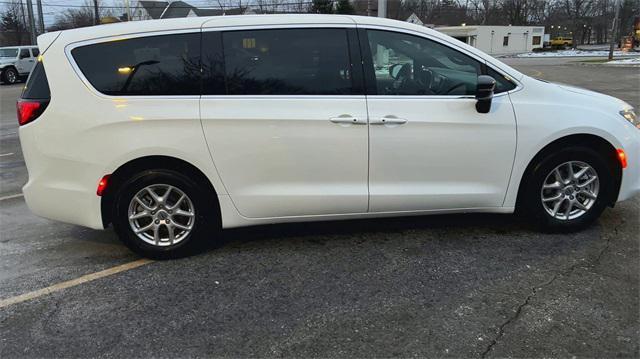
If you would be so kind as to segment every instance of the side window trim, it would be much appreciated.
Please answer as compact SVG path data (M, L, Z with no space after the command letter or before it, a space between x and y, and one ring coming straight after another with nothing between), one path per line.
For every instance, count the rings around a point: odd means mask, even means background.
M346 28L349 53L349 58L352 74L351 73L352 91L352 95L365 95L365 87L364 70L361 50L360 49L358 34L356 28Z
M226 96L228 92L227 89L226 76L224 76L226 69L224 59L224 48L222 39L223 31L217 29L214 31L201 31L201 37L200 56L201 60L200 93L201 96ZM205 92L209 92L206 82L205 62L211 56L220 56L220 61L222 76L221 80L223 81L220 91L224 93L212 94Z
M362 67L363 67L365 95L377 95L377 89L375 73L373 62L372 54L367 36L367 28L358 28L357 32L358 36Z

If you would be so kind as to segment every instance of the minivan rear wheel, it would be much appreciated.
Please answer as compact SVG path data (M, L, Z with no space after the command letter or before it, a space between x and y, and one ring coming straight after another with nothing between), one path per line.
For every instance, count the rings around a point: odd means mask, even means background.
M148 170L134 176L121 186L114 203L112 217L115 230L123 242L135 252L143 256L155 259L177 258L192 254L202 249L210 237L216 236L215 215L212 198L192 180L180 173L168 170Z
M613 191L612 171L605 156L591 149L582 147L569 147L549 154L542 158L538 163L534 165L522 193L524 210L529 219L544 230L555 232L568 232L580 230L592 224L602 213L610 201Z

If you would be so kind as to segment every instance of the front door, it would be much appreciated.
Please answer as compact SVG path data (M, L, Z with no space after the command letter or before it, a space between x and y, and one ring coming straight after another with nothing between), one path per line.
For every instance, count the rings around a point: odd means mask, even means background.
M16 67L19 73L22 74L27 73L31 71L31 69L35 63L35 59L31 56L29 49L25 48L21 49L20 50L19 57L17 63L16 62Z
M367 80L375 83L371 90L376 94L367 97L370 126L370 212L484 208L502 206L513 164L516 142L516 123L511 103L506 93L495 96L489 114L476 112L474 95L478 75L487 71L482 62L446 45L416 35L378 30L366 30L363 52L372 54L365 63L373 64ZM499 78L500 88L507 86L505 78Z
M251 218L358 213L367 212L368 139L366 101L355 79L350 53L357 52L357 41L349 41L348 32L355 38L355 31L342 28L301 28L297 29L262 29L203 33L203 96L201 100L201 114L202 124L213 160L226 189L240 214Z

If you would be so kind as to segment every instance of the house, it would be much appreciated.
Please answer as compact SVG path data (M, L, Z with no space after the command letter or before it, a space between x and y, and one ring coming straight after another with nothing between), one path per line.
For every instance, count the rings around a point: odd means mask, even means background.
M182 1L148 1L139 1L137 5L132 12L132 20L145 20L154 19L177 18L197 16L214 16L247 14L252 13L250 9L246 7L240 8L219 9L209 8L198 8Z
M463 26L437 27L435 29L479 49L484 52L494 55L506 55L529 52L533 51L533 49L543 47L544 27L540 26L491 26L479 25Z
M418 25L424 25L423 21L421 21L419 17L414 13L413 13L407 18L406 22L407 22Z
M131 16L132 20L139 20L160 19L160 17L169 3L165 1L138 1L137 5L131 12Z

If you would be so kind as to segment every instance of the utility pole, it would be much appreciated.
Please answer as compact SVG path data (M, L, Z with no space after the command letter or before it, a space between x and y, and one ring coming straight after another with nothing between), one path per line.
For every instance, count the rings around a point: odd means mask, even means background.
M613 59L614 43L615 43L618 24L620 7L619 0L616 0L615 3L615 15L612 26L612 31L611 35L609 52L608 59L611 60Z
M39 23L39 33L41 34L45 32L44 22L43 15L42 4L42 0L37 0L37 8Z
M99 11L98 4L98 0L93 0L94 6L94 25L98 25L100 24Z
M376 64L379 66L385 66L388 62L388 51L382 46L377 44L376 59ZM386 0L378 0L378 17L386 18L387 9L387 5Z
M129 0L125 0L126 11L127 15L127 21L131 21L131 19L130 4Z
M20 8L22 20L23 24L27 25L27 21L26 20L24 4L22 0L20 0Z
M36 39L36 33L34 17L33 9L33 5L31 0L27 0L27 11L29 26L31 45L35 45L37 44Z
M378 0L378 17L385 18L387 17L387 1L385 0Z

